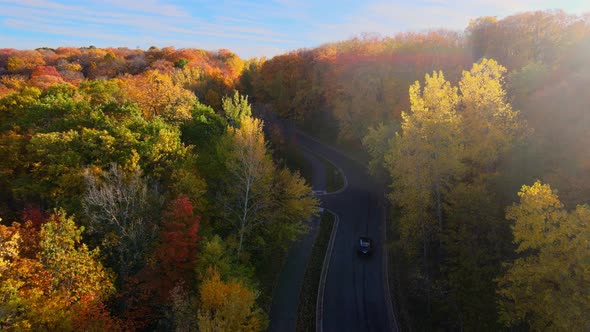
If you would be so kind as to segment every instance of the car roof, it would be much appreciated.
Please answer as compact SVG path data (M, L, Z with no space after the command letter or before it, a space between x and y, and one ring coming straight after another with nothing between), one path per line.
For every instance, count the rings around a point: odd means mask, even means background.
M372 240L370 238L364 237L360 237L359 240L359 244L360 246L364 246L371 247L372 245Z

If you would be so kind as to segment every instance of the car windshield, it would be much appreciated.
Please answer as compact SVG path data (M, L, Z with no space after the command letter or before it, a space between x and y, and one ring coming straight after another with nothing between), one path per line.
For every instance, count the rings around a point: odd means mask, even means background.
M369 242L365 240L361 239L360 241L360 245L363 247L368 247L370 246L370 242Z

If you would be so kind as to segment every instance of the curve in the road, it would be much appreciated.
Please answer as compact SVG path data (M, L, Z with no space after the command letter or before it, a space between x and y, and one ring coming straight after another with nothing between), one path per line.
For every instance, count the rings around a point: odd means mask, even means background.
M301 147L304 152L308 154L312 154L314 157L314 159L320 158L324 159L332 165L339 173L342 178L343 182L343 183L342 187L335 191L331 192L326 192L318 194L316 194L320 196L338 194L344 191L345 191L348 186L348 181L342 169L341 169L336 165L329 160L316 155L315 154L314 152L302 146L303 147ZM325 182L323 185L323 189L320 189L314 188L320 191L325 191L326 187ZM325 178L325 171L324 169L323 175ZM316 169L316 166L311 168ZM313 161L312 159L312 163L318 160ZM323 167L325 166L321 165L319 166Z
M384 246L382 236L385 229L383 207L378 204L379 188L370 178L363 167L335 150L305 135L298 135L297 140L305 149L330 161L347 180L347 187L337 193L322 195L323 207L330 209L340 217L339 229L335 239L324 289L322 323L320 327L327 331L397 331L397 326L393 313L388 288ZM355 253L356 242L361 235L373 238L375 245L373 257L357 257Z

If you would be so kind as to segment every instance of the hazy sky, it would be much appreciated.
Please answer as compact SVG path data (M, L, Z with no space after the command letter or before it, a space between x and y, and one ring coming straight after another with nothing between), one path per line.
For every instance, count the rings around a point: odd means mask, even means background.
M537 1L529 0L406 0L338 0L320 1L268 0L261 1L243 0L228 1L136 0L105 0L99 1L77 0L0 0L0 48L27 48L67 46L81 46L114 47L123 46L146 49L153 45L160 47L167 46L200 48L210 50L227 48L246 58L256 56L271 56L293 49L316 46L326 42L345 39L366 32L377 33L384 35L411 30L417 31L440 27L463 30L471 19L480 16L497 16L501 18L521 11L560 8L570 13L579 14L590 11L590 0Z

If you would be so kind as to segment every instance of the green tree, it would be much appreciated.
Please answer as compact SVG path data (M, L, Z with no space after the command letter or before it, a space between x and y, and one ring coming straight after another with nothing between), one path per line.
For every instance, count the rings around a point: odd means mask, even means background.
M448 195L445 210L447 226L443 236L443 241L445 257L441 271L443 275L441 282L445 290L444 295L440 299L440 308L444 315L452 317L456 330L488 331L499 330L496 297L496 284L494 280L499 276L502 270L501 261L510 254L510 242L511 236L509 227L503 221L502 211L494 194L482 184L457 184Z
M218 235L214 235L211 239L203 243L196 265L197 277L199 281L206 279L210 270L213 269L217 271L223 280L239 280L253 287L254 270L249 266L236 262L235 257L225 241Z
M252 113L250 104L248 102L248 96L241 96L237 90L234 93L233 97L225 96L222 99L222 105L226 118L228 122L231 126L235 127L239 126L242 120L247 117L251 117Z
M223 278L226 278L230 276L232 271L232 261L227 248L223 240L217 235L216 235L204 243L198 258L196 270L197 269L200 279L204 279L208 269L213 268L220 273Z
M188 144L196 145L199 150L207 149L215 144L226 131L228 123L224 118L216 113L212 108L197 101L193 107L192 112L192 119L184 123L181 128L182 132L182 141Z
M181 58L174 63L174 67L180 69L184 68L189 62L190 61L184 58Z

